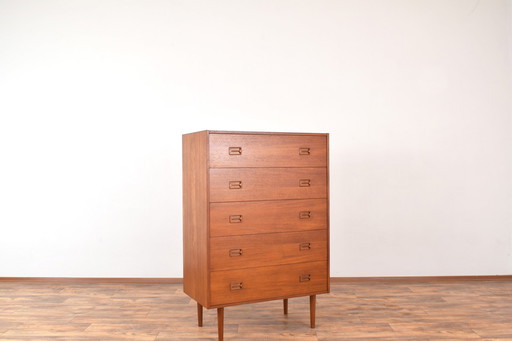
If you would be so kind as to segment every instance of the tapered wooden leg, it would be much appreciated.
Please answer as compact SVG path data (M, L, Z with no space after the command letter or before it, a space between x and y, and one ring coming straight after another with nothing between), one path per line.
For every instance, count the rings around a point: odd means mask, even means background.
M283 299L283 306L284 314L287 315L288 313L288 299Z
M198 322L198 326L201 327L203 326L203 308L201 304L197 303L197 312Z
M223 337L224 321L224 308L217 308L217 314L218 332L218 339L219 341L223 341Z
M310 298L310 326L311 328L315 328L315 324L316 302L316 295L311 295Z

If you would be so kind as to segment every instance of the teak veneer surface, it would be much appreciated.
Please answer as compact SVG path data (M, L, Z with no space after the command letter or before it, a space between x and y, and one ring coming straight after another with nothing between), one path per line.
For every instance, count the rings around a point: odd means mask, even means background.
M187 228L183 228L183 263L184 281L183 285L185 292L191 296L196 298L197 302L206 305L208 301L208 252L207 248L197 247L199 245L208 245L208 200L207 143L207 135L203 134L192 134L183 136L183 218L184 226L193 226L197 227L193 229Z
M512 280L459 280L455 278L449 281L407 279L377 282L366 279L353 279L349 282L331 281L330 293L317 296L316 329L309 329L308 296L288 299L288 315L283 315L283 301L271 301L248 305L233 306L225 309L225 340L348 341L393 341L400 340L441 341L481 340L512 341ZM216 310L204 310L204 327L197 327L196 303L182 292L182 284L100 283L77 283L0 281L0 341L35 341L63 340L70 341L115 341L122 340L145 341L215 340L217 336Z
M326 139L326 135L311 135L307 136L280 134L266 134L262 135L254 134L210 134L210 167L216 168L235 167L325 167L327 158ZM241 154L235 158L224 152L231 147L237 147L241 148ZM306 157L300 155L296 152L302 147L306 147L310 148L310 154Z
M327 198L327 175L326 168L217 168L219 169L212 168L210 171L210 202L248 201L255 200L298 199L306 199ZM241 188L236 190L230 189L228 185L230 181L241 181ZM309 186L300 187L298 183L302 180L309 180Z
M210 204L210 237L263 233L288 232L327 229L327 199L303 199L301 200L291 200L259 201L239 203L214 203ZM239 223L230 223L230 216L235 215L240 216ZM309 216L301 218L298 212L309 212Z
M261 134L252 132L226 133L210 131L203 131L183 135L184 213L184 259L184 291L198 303L198 324L201 325L202 308L217 308L218 324L218 340L223 341L225 307L240 304L256 303L266 300L285 299L301 295L310 297L310 326L314 329L316 300L315 295L329 292L328 134L289 134L283 133ZM193 275L207 275L195 283ZM199 253L193 249L203 249ZM191 261L198 256L199 261Z
M328 292L326 260L313 262L261 267L250 269L242 269L222 271L215 271L211 273L211 294L212 306L237 304L245 302L257 301L266 299L275 299L324 293ZM230 283L234 282L243 282L243 290L230 290ZM305 273L310 274L310 280L297 284L300 275Z
M246 268L256 267L265 264L266 266L323 260L327 260L327 230L321 230L319 231L293 232L287 233L264 234L235 236L212 238L210 241L211 263L211 270L215 271L222 270ZM230 255L231 250L237 251L240 250L241 256L236 256Z

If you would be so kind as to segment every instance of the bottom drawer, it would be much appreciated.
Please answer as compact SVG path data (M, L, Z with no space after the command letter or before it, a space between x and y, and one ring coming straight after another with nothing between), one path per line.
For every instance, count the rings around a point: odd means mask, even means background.
M276 299L295 296L307 295L311 295L316 293L327 292L328 288L327 277L327 261L319 261L313 262L235 270L221 271L217 271L211 272L210 278L211 282L211 306L218 306L270 299Z

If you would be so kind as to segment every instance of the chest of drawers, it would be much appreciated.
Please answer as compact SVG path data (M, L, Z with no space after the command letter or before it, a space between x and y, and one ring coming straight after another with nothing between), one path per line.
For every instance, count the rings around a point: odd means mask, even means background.
M198 324L202 325L203 308L217 308L219 341L223 339L224 307L234 305L282 299L285 315L288 309L288 297L310 296L310 324L314 329L316 295L329 292L328 134L201 131L183 135L183 180L184 292L197 302Z

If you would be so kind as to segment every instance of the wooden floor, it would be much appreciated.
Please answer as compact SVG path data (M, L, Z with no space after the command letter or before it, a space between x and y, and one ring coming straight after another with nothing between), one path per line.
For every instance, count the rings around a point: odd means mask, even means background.
M276 301L225 308L225 340L462 340L512 340L512 281L449 281L376 283L362 282L332 283L330 294L317 296L317 329L309 329L308 297L289 299L289 316L282 315L282 301ZM40 283L0 282L0 340L216 340L216 313L214 309L205 311L204 328L196 327L196 304L183 294L180 284L62 283Z

